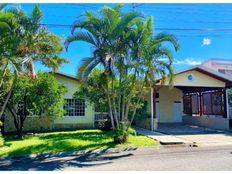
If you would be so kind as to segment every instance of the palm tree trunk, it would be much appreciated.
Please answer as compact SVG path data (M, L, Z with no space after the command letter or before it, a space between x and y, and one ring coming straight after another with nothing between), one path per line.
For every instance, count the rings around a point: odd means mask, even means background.
M8 65L8 63L7 63L4 68L2 76L0 83L0 89L3 83L4 79L4 77L5 77Z
M36 77L35 69L34 68L34 63L32 59L31 61L29 61L28 65L29 63L29 69L32 79L35 79Z
M125 132L126 128L126 120L125 115L126 103L125 92L123 92L122 105L122 115L121 116L123 125L123 129Z
M130 125L132 125L136 112L138 107L137 106L141 99L140 97L137 102L137 104L133 111L132 117L130 123Z
M117 110L115 100L115 95L114 84L114 80L112 77L112 93L111 97L112 95L113 108L114 114L113 113L114 116L114 120L115 118L117 129L119 127L119 123L117 115Z
M18 78L18 75L16 70L15 73L15 77L10 89L8 93L7 94L6 98L1 109L0 114L0 120L6 108L12 93L14 85Z
M118 113L117 118L118 116L119 123L120 125L120 119L121 121L120 117L121 111L121 94L119 94L118 101Z
M0 120L5 110L7 105L12 93L13 89L13 84L10 90L7 95L2 107L0 113Z
M109 109L110 119L111 117L111 122L113 130L115 129L114 119L113 114L111 101L109 91L108 80L107 83L107 100Z

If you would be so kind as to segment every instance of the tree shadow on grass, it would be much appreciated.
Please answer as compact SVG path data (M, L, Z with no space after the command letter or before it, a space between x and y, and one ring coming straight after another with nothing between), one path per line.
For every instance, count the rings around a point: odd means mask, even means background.
M63 132L48 134L39 136L37 137L43 140L51 140L55 141L58 140L75 139L80 140L97 141L107 139L112 137L112 132L108 131L87 131L89 132L83 131L84 132L80 131L81 132L77 131L79 132Z
M116 146L116 145L113 141L111 134L111 132L93 131L77 131L73 132L64 132L44 134L40 134L33 136L34 138L42 140L39 144L31 145L26 145L22 148L19 148L11 150L2 155L9 155L28 154L35 153L52 152L73 151L90 149L107 148L112 148ZM17 142L17 140L13 139L9 136L4 139L6 140L5 141L4 146L8 146L9 148L12 144L12 140ZM27 137L26 135L25 140L30 140L31 136ZM23 142L23 140L19 140Z
M117 145L113 141L112 136L112 132L90 131L78 131L76 132L63 132L47 134L43 134L33 137L43 140L42 143L34 145L30 145L8 151L6 154L9 155L16 155L9 159L5 159L0 161L0 170L60 170L65 167L75 167L80 168L91 167L101 165L105 165L113 162L113 160L121 158L128 157L132 155L132 154L128 152L136 149L128 149L124 151L125 155L119 154L109 154L103 153L109 148L113 148ZM17 156L17 154L47 153L45 152L65 152L63 153L55 153L43 154L39 155L35 158L22 156ZM87 150L91 149L88 153L83 154L73 153L64 153L70 151ZM102 153L95 153L91 152L91 150L100 149L98 148L103 148ZM6 140L6 142L10 147L11 144L11 139ZM30 140L30 137L25 138Z
M14 149L8 152L7 151L7 155L20 155L37 153L56 152L74 151L90 149L92 150L102 148L113 148L117 145L115 143L111 142L101 142L95 141L97 142L92 142L84 144L73 144L70 142L65 140L53 141L49 140L51 141L45 141L44 143L36 145L27 146L20 148Z

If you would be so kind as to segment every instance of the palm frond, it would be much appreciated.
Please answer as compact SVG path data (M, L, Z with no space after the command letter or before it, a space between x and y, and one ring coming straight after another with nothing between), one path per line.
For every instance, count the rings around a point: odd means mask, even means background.
M0 11L1 11L8 5L10 4L8 3L1 3L0 6Z
M94 61L94 57L89 57L82 59L81 63L78 67L77 74L77 79L82 80L82 78L84 74L85 69L89 66L90 63Z
M64 44L64 45L66 49L66 51L68 47L71 42L78 41L83 41L91 44L95 46L97 45L97 44L93 36L88 32L77 32L79 33L75 33L75 34L68 37L67 38Z
M69 60L65 58L57 56L54 56L54 57L47 59L43 59L42 62L44 65L53 69L53 72L57 72L58 71L60 66L65 63L69 63Z
M132 11L128 13L122 16L122 17L118 24L112 32L112 36L115 37L117 37L120 32L117 31L123 31L127 26L128 28L129 23L135 19L140 17L144 17L143 16L140 12L134 11Z
M167 57L169 64L171 64L173 63L173 56L171 51L169 51L171 50L165 47L160 47L162 48L159 48L157 53L155 53L156 55L156 57L165 56L166 59Z
M155 38L153 42L153 44L155 44L167 41L168 42L172 43L176 51L178 51L180 47L180 46L176 37L173 35L163 32L155 36Z
M40 26L39 24L40 24L42 17L42 13L38 5L37 5L33 8L30 19L31 20L31 24L32 24L31 28L36 31Z

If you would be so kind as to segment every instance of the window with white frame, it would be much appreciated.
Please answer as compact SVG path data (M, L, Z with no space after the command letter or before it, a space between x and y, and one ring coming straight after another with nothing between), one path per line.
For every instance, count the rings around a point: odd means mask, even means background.
M65 103L63 107L64 111L64 116L85 116L85 100L68 99L65 99Z

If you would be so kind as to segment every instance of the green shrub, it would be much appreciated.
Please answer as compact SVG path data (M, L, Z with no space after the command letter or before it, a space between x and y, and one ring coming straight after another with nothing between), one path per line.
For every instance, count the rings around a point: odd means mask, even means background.
M1 134L1 128L3 125L3 124L0 120L0 147L3 146L4 142L4 140Z
M129 135L131 135L136 136L137 134L137 133L133 128L129 127L127 131Z
M114 135L113 136L114 142L118 144L118 143L121 144L126 143L128 139L128 132L123 130L123 129L122 125L120 128L114 130Z
M0 137L0 147L3 146L4 142L4 140L1 134Z
M129 134L130 135L136 136L137 135L136 131L132 128L127 126L126 130L124 130L122 124L121 124L119 128L115 130L114 131L113 138L115 143L121 143L119 144L126 143L128 139Z

